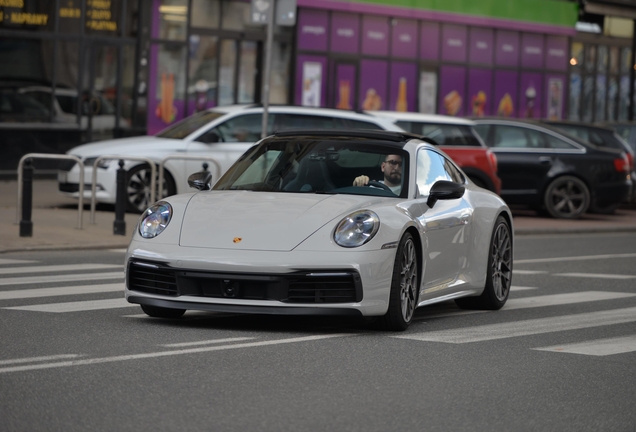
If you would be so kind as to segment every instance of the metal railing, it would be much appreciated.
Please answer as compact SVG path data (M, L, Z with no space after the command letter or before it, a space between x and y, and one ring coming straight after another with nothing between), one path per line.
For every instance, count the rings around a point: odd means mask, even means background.
M216 179L218 180L222 173L222 169L220 164L215 158L206 156L183 155L181 154L173 154L167 156L162 159L159 165L159 191L157 196L157 200L161 199L163 191L164 166L166 161L174 159L191 160L195 160L199 161L203 160L212 162L216 166L217 175Z
M97 158L93 164L92 181L91 200L90 223L95 224L96 191L97 173L97 164L103 160L119 160L142 161L149 164L151 171L151 181L150 202L154 204L156 193L156 168L155 164L151 159L142 157L137 157L125 155L104 155Z
M22 191L23 164L26 159L47 159L68 160L72 160L78 163L80 169L79 190L78 215L78 224L77 229L82 229L83 205L84 179L84 167L81 160L77 156L67 155L59 155L36 153L30 153L25 155L20 159L17 170L18 186L17 206L16 217L16 224L20 224L22 204Z

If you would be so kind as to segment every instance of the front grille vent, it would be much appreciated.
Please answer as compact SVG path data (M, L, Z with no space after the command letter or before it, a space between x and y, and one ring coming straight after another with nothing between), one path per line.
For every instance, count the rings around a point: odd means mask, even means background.
M356 289L352 275L345 275L343 276L333 276L305 277L301 279L293 280L289 283L287 302L292 303L335 303L356 302Z
M168 268L161 268L153 264L149 264L141 262L131 262L128 271L128 288L131 290L155 294L171 296L177 296L178 294L175 271Z

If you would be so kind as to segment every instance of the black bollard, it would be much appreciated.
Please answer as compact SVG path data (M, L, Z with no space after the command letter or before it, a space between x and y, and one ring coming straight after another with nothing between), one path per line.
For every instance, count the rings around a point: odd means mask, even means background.
M124 217L127 200L126 193L126 171L123 167L124 165L124 161L120 159L119 162L119 169L117 170L116 185L115 221L114 222L113 231L114 235L126 235L126 223Z
M31 158L26 158L23 168L22 187L22 203L21 218L19 232L20 237L32 237L33 233L32 212L33 172L34 171Z
M202 165L203 170L201 170L205 172L208 171L208 166L209 166L208 164L204 162Z

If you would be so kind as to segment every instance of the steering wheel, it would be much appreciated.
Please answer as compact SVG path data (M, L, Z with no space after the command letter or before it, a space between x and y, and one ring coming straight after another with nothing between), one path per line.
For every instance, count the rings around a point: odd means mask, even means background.
M392 192L389 186L378 181L373 180L369 180L366 186L370 186L379 188Z

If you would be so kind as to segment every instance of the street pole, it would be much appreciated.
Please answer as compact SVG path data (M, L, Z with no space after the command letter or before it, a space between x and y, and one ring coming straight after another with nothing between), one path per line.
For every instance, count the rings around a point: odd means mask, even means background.
M262 100L263 106L262 127L261 138L266 137L268 132L267 128L268 124L268 111L269 107L270 85L271 56L273 41L273 30L275 10L275 0L270 0L270 6L268 11L267 28L265 55L265 61L264 82L262 88Z

